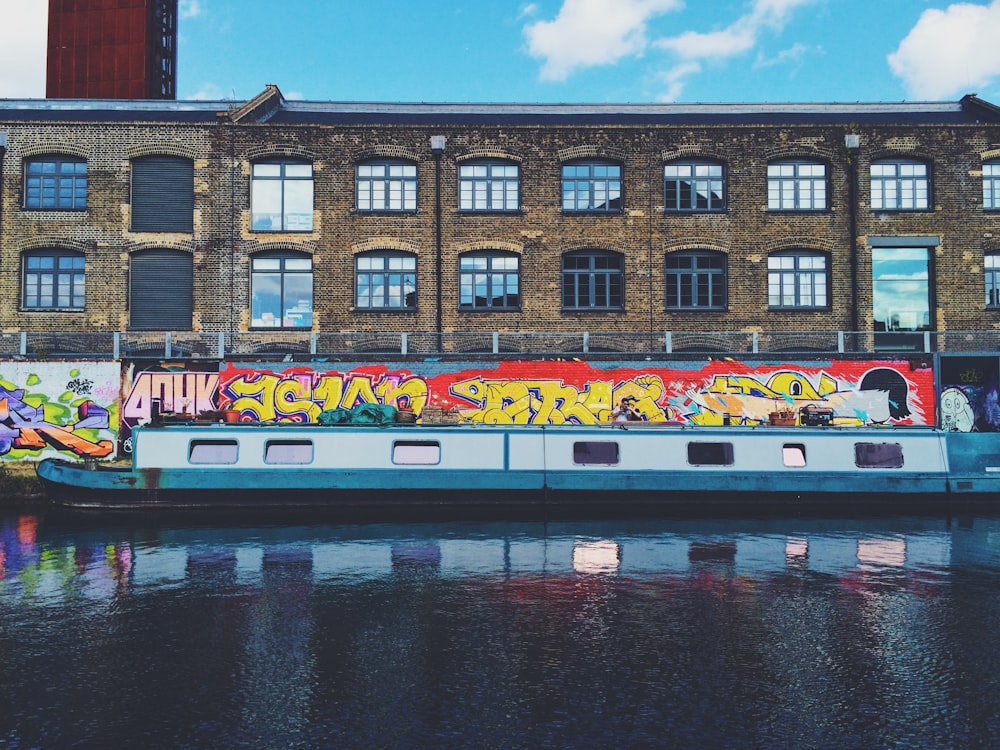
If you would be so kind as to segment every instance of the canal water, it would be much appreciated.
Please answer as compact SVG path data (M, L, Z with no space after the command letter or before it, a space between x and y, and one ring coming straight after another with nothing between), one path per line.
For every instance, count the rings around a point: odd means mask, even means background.
M245 520L153 516L113 518L0 512L0 748L955 748L1000 748L1000 519L980 516L843 519L672 519L378 523L306 518Z

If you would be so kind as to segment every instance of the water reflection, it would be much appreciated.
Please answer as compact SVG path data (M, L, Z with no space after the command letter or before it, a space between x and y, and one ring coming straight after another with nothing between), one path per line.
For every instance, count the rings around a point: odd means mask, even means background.
M11 699L0 715L0 745L15 747L120 744L199 747L574 747L578 746L971 747L1000 743L1000 712L990 697L1000 684L995 644L1000 631L1000 520L991 518L855 520L681 521L217 527L153 524L131 527L78 526L23 514L0 520L0 629L8 646L0 673Z

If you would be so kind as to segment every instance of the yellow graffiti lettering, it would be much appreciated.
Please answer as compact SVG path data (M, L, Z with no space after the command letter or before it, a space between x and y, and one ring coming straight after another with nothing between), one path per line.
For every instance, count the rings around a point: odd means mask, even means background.
M374 391L382 403L398 407L402 403L406 403L410 408L419 413L427 402L428 388L426 381L418 377L411 377L400 380L393 378L386 378L380 381Z
M276 419L275 402L275 392L280 378L274 375L259 375L252 380L248 380L241 378L235 380L228 385L228 390L237 397L233 399L231 408L236 410L253 412L259 421L268 421Z
M706 393L744 395L758 395L770 398L776 398L782 395L763 384L755 378L743 375L717 375L705 390Z
M359 403L376 403L377 399L370 378L362 376L355 376L348 382L342 401L342 406L349 409Z
M274 400L275 410L279 417L285 418L298 414L303 414L307 416L308 421L315 421L320 411L319 406L311 400L312 391L311 383L293 378L281 380L274 389Z
M320 411L331 410L340 407L343 395L343 378L339 376L322 376L313 389L313 397L320 407Z

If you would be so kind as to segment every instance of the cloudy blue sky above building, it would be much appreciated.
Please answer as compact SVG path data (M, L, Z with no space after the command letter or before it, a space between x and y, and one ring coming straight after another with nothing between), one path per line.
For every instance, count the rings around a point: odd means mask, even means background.
M941 0L555 0L470 2L466 0L382 0L319 2L300 0L179 0L178 99L247 99L274 82L289 99L352 101L517 102L687 102L951 100L970 92L997 103L1000 98L1000 0L949 3ZM0 98L42 98L45 92L45 49L48 0L9 0L13 6L0 28Z

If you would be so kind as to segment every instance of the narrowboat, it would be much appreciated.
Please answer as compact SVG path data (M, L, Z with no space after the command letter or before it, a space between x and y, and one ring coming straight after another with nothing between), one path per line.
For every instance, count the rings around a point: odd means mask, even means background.
M1000 490L1000 434L947 432L932 428L731 426L679 426L637 422L596 425L341 425L249 423L147 425L134 429L131 465L79 464L57 459L43 459L36 469L53 502L78 507L109 508L193 507L197 506L448 507L520 506L585 507L589 504L673 507L725 506L802 508L819 505L842 508L880 506L908 509L927 504L994 503Z

